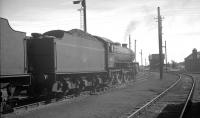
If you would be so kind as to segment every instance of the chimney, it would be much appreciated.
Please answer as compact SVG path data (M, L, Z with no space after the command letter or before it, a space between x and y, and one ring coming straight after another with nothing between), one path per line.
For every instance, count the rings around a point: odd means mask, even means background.
M197 49L195 48L192 50L193 60L196 60L197 58Z
M192 51L193 53L197 53L197 49L195 47Z

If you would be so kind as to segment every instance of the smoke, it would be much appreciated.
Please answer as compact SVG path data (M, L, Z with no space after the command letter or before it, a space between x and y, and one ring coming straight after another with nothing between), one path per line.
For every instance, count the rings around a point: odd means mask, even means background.
M125 29L124 41L126 41L127 40L129 35L133 32L140 26L149 27L150 24L151 26L150 30L151 28L152 30L152 21L154 24L154 16L155 18L154 14L155 15L152 8L149 8L149 6L144 5L142 6L141 7L139 12L138 10L138 17L137 14L134 18L134 19L131 20L127 26L126 31Z
M133 32L136 28L136 26L140 23L138 21L134 21L132 20L128 25L126 29L124 37L124 41L126 41L129 35L129 33L130 35L132 31Z

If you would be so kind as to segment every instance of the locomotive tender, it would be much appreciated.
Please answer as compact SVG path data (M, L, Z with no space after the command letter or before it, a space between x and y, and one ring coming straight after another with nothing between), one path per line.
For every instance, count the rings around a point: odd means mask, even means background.
M29 84L30 85L31 76L28 72L27 74L27 67L26 48L26 43L24 39L26 35L26 33L13 30L6 19L0 18L0 72L1 92L1 102L4 100L6 100L15 96L18 92L28 88ZM14 93L15 90L15 95ZM12 84L12 88L11 86Z
M42 35L34 36L29 38L27 42L28 46L27 50L29 63L28 67L31 73L37 76L39 83L50 88L46 88L49 92L55 81L67 82L72 89L76 88L73 86L80 86L76 84L83 82L80 78L84 78L84 86L86 85L91 86L92 82L91 78L95 78L96 74L102 75L106 75L105 60L105 51L103 43L100 42L91 35L87 34L75 29L67 32L60 30L51 31L47 32ZM84 34L80 37L81 32ZM44 86L42 89L45 89ZM40 90L38 91L44 91Z
M74 29L69 31L57 30L49 31L43 34L33 33L31 37L26 36L26 34L22 32L12 30L7 20L0 17L1 37L1 49L0 72L2 100L3 101L7 99L11 100L17 96L25 96L29 99L44 96L52 96L55 92L60 93L63 95L67 95L86 90L93 90L107 86L111 84L126 82L134 78L136 73L136 69L133 62L134 58L134 52L125 45L126 44L121 45L105 38L89 34L77 29ZM5 96L6 90L10 94Z

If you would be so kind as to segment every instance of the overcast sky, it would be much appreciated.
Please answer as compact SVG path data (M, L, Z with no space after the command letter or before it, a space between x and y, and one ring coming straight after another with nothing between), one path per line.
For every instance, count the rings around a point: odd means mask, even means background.
M87 8L87 23L88 33L95 35L102 36L110 39L115 42L126 43L128 42L128 34L131 34L132 44L132 48L134 51L134 40L137 40L137 62L141 60L139 53L142 48L143 54L144 59L148 60L148 54L158 53L158 38L156 16L157 18L157 6L160 6L161 10L161 15L164 17L163 22L163 46L166 39L167 45L168 61L174 60L178 62L184 61L184 58L191 53L193 48L196 48L200 52L200 0L86 0ZM51 30L59 29L66 30L70 30L74 28L80 28L80 12L76 9L80 9L80 5L75 5L71 2L74 0L0 0L0 17L8 19L13 29L26 32L28 36L32 32L37 32L42 33Z

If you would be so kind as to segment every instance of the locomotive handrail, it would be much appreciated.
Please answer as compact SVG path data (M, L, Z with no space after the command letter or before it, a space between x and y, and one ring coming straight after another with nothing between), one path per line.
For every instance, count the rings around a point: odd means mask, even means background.
M17 74L13 75L0 75L0 78L6 78L19 77L27 77L32 75L29 74Z

